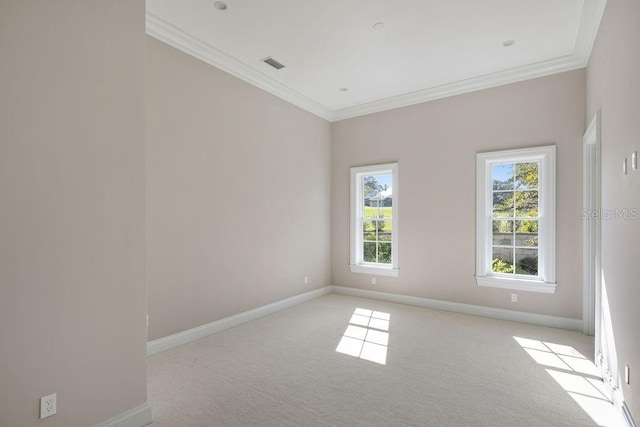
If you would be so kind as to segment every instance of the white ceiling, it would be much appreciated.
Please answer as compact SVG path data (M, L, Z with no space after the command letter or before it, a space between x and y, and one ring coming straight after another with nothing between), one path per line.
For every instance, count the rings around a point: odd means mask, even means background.
M606 0L280 0L224 0L228 8L222 12L214 7L215 0L147 0L147 34L247 81L328 120L337 120L574 69L586 66L604 8ZM269 56L284 64L285 68L277 70L259 60ZM516 41L510 48L502 45L507 39ZM383 29L374 29L373 25L379 22L385 23Z

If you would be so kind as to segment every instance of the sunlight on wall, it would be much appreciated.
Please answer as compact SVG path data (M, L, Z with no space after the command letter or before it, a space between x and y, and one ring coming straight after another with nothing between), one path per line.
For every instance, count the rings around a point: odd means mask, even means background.
M606 393L606 387L599 375L599 371L595 365L573 347L514 336L515 341L539 364L548 367L546 371L599 426L620 426L619 421L615 413L614 408Z
M386 364L388 340L388 334L390 319L390 314L361 308L357 308L351 318L348 326L336 349L337 352L377 363L384 365Z

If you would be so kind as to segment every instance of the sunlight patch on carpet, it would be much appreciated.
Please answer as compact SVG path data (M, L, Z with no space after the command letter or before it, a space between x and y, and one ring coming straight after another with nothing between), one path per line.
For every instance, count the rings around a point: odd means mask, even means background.
M523 348L536 363L546 367L546 371L589 416L600 426L616 426L615 422L614 407L606 392L606 388L594 363L571 346L546 342L514 336L515 341Z
M349 324L336 349L336 352L344 354L384 365L386 364L389 333L390 314L361 308L356 308L350 319Z

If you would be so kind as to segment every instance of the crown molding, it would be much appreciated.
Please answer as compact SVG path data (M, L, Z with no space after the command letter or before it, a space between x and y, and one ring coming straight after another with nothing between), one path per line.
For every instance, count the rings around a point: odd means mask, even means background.
M243 63L237 59L221 51L192 35L185 30L148 10L146 10L146 34L200 60L216 67L234 76L268 92L298 107L327 120L332 120L332 111L281 83Z
M579 59L587 65L595 42L601 21L607 4L607 0L584 0L580 23L574 47L574 53Z
M476 77L447 84L383 99L334 111L331 121L336 121L408 106L430 101L518 82L586 67L586 62L581 60L574 54L529 65Z
M413 92L403 94L333 111L210 45L151 11L146 10L146 34L239 78L313 114L332 122L384 111L491 88L582 68L587 66L605 8L608 0L584 0L583 8L572 54L528 65L479 76Z
M330 121L337 121L393 109L490 88L583 68L587 66L606 6L608 0L584 0L580 21L572 54L532 64L438 86L374 101L334 111Z

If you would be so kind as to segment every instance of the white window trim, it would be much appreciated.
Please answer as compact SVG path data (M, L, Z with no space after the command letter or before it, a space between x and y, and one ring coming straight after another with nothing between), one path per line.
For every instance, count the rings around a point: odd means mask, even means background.
M385 276L397 277L399 272L398 261L398 212L399 196L398 163L385 164L359 167L352 167L350 170L350 240L350 269L352 273L358 273ZM362 220L363 215L362 208L362 189L359 183L362 176L373 174L391 174L393 182L392 225L392 262L390 266L368 264L363 261L362 244Z
M483 286L544 293L555 293L556 288L555 271L555 203L556 197L555 182L555 146L540 147L510 150L477 154L477 187L476 196L477 200L476 225L476 281L479 286ZM496 274L491 272L492 247L492 230L490 221L493 203L491 190L492 186L491 165L511 161L515 162L532 161L539 161L539 189L541 197L539 199L539 231L538 259L539 277L534 279L514 275Z

